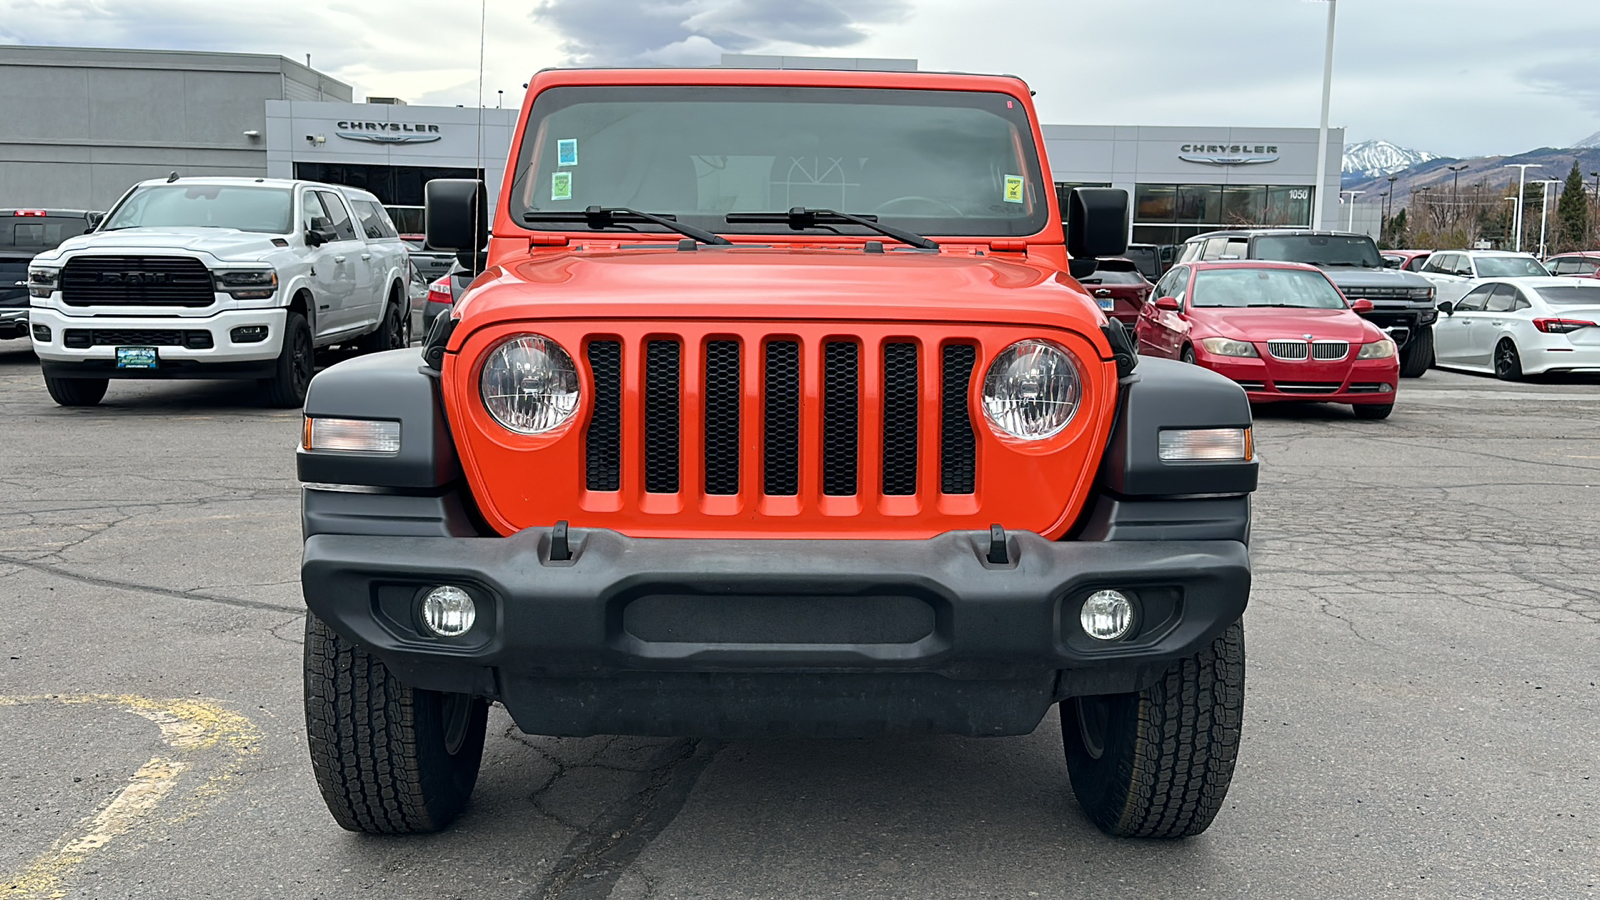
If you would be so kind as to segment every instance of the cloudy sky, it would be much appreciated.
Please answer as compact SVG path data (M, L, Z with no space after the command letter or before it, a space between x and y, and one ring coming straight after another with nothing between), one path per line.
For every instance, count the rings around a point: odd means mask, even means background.
M484 38L484 105L518 103L523 83L539 68L563 65L677 65L715 63L723 52L917 58L922 69L1016 73L1032 83L1043 121L1055 123L1292 126L1317 124L1326 0L486 0ZM1568 146L1600 129L1600 0L1339 0L1332 119L1354 141L1377 138L1449 156L1511 153L1543 146ZM395 95L415 104L477 104L481 6L472 0L93 0L0 0L0 43L263 52L304 60L353 86L357 95Z

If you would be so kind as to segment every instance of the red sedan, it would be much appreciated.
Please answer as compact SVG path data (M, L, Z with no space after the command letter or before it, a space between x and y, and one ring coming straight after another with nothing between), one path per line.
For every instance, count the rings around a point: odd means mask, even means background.
M1178 359L1215 370L1243 386L1252 402L1315 401L1351 404L1358 419L1383 419L1392 411L1400 371L1394 342L1356 312L1372 308L1369 300L1349 302L1318 268L1282 262L1227 261L1192 263L1175 267L1156 285L1154 302L1145 305L1134 328L1140 354Z

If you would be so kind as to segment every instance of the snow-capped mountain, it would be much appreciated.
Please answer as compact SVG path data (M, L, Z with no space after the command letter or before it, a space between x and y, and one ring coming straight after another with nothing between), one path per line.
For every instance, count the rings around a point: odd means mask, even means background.
M1585 149L1600 148L1600 131L1574 145L1574 149Z
M1384 176L1398 172L1420 163L1439 158L1436 154L1405 148L1381 140L1369 140L1345 146L1342 169L1345 175L1357 174L1370 178Z

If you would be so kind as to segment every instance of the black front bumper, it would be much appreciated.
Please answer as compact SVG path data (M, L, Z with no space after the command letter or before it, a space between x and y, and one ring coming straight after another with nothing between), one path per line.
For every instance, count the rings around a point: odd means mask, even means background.
M41 360L41 367L45 378L94 378L150 380L241 379L257 379L273 377L277 371L277 363L275 359L239 362L212 362L190 359L172 359L162 358L155 369L136 369L118 368L115 360L96 359L77 362L70 362Z
M1402 350L1410 345L1422 328L1431 326L1438 317L1437 311L1431 300L1423 304L1390 304L1377 305L1373 310L1359 314L1365 319L1371 322L1391 337Z
M1246 546L1235 540L1050 541L1032 533L1010 533L1004 563L991 562L989 532L955 532L920 541L635 539L608 530L572 531L570 560L551 559L552 533L528 531L509 538L369 536L313 533L306 541L302 584L308 607L335 630L376 654L405 682L428 689L476 693L502 701L524 731L541 734L863 734L911 730L976 734L1030 733L1051 703L1072 695L1132 691L1156 679L1173 660L1193 654L1241 616L1251 584ZM477 623L460 639L431 638L419 622L421 597L441 583L465 587L477 602ZM1135 626L1128 638L1108 643L1091 639L1079 625L1080 606L1090 592L1118 588L1135 599Z

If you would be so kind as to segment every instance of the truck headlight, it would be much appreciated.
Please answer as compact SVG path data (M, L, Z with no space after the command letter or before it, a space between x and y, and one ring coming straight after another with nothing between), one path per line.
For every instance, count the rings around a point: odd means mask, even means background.
M982 390L982 404L986 419L993 428L1010 437L1030 441L1047 439L1060 433L1072 420L1081 399L1082 380L1072 354L1061 346L1049 341L1033 339L1017 342L998 354L988 368Z
M571 358L554 340L538 334L523 334L505 340L490 353L483 366L480 378L480 392L486 409L500 425L518 434L534 435L550 431L569 421L577 411L580 395L578 375Z
M60 269L56 268L35 266L28 269L28 282L29 296L37 298L48 298L58 288Z
M1396 346L1394 341L1386 337L1375 342L1362 345L1356 356L1357 359L1385 359L1394 357L1396 353Z
M1248 342L1218 337L1200 339L1199 343L1208 353L1219 356L1232 357L1259 357L1258 353L1252 344Z
M278 282L276 270L269 268L262 269L242 269L217 271L213 275L216 291L229 293L236 299L268 299L276 293Z

